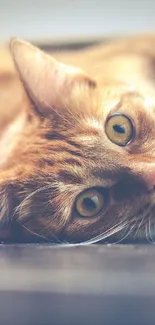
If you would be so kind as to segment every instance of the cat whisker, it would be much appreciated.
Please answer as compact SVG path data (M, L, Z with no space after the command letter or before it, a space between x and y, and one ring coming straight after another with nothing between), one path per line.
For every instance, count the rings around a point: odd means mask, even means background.
M81 122L82 118L82 116L79 116L79 119L76 118L76 114L73 114L73 113L66 104L61 95L59 91L58 93L58 97L59 96L62 102L65 107L65 108L73 118L73 120L77 122L77 125L80 123L81 126L82 123L79 122ZM78 100L77 99L75 107L77 107L77 110L80 111L79 108ZM85 128L83 127L84 132L85 130ZM68 119L67 122L68 124ZM81 113L82 115L82 112Z
M23 228L29 232L30 233L34 235L43 239L47 240L49 239L31 230L25 226L26 225L21 224L22 228Z
M57 93L60 98L62 102L65 107L65 108L74 119L75 119L75 117L73 113L66 104L64 100L63 101L63 97L62 97L60 92L58 90Z
M22 228L23 228L27 231L33 235L45 240L49 242L47 243L52 243L55 244L55 242L53 243L53 241L47 237L44 236L38 233L31 230L27 227L25 225L21 224ZM52 235L53 239L55 239L57 243L61 243L61 242L56 236Z
M88 240L78 243L68 243L62 242L62 245L67 246L81 246L93 244L103 240L113 235L122 230L131 223L129 222L124 222L122 225L122 222L121 222L116 225L110 228L110 229L103 233ZM132 230L132 229L127 233L128 234L124 236L122 240L128 236ZM119 242L118 240L117 244Z
M117 233L122 230L128 225L129 225L129 221L128 223L127 221L123 223L121 222L107 230L107 231L103 233L88 240L82 242L77 245L84 245L96 243L109 237Z
M145 227L145 233L147 241L150 243L150 241L148 233L148 224L146 224Z
M125 236L121 236L123 237L113 242L112 243L112 244L116 244L120 243L128 237L132 232L135 226L135 223L132 227L131 226L129 230L127 229L125 234L123 235Z
M25 205L26 201L30 198L39 193L47 189L49 189L53 188L53 184L49 184L51 185L47 185L40 188L36 190L31 193L25 198L24 199L18 206L15 210L13 216L18 212L18 210L22 209L23 205ZM23 224L20 221L20 225L28 231L34 235L46 240L48 240L48 242L53 242L47 237L45 237L41 235L40 234L33 231L28 228ZM54 235L52 235L53 239L55 239L57 243L61 243L61 241Z
M30 224L31 224L32 220L28 221L24 224L20 223L21 226L34 235L43 239L47 240L49 244L50 243L54 243L52 244L57 243L62 243L62 241L58 239L58 237L53 234L50 235L50 237L44 236L40 234L37 232L35 232L30 229L29 229L27 225ZM53 242L52 239L56 240Z
M50 109L51 107L51 111L52 109L62 120L63 118L63 122L64 120L68 125L69 121L70 120L68 120L63 116L65 115L61 115L58 110L56 110L52 107L54 106L52 106L46 101L42 99L43 103L46 104Z
M134 236L136 238L137 234L138 235L141 225L142 227L143 222L146 217L146 214L141 220L138 225L137 229ZM137 222L136 221L136 223L137 223Z
M45 190L48 189L53 188L53 185L51 184L49 185L47 185L40 188L34 191L28 195L27 194L26 198L23 199L21 203L17 206L13 214L12 219L18 211L19 210L21 209L27 200L40 192Z
M155 239L154 241L152 236L151 229L151 221L149 216L148 224L147 225L149 236L149 242L153 244L155 244Z
M150 239L150 233L149 226L149 222L148 222L145 227L145 232L147 241L151 244L155 244L154 240L153 242L152 239Z

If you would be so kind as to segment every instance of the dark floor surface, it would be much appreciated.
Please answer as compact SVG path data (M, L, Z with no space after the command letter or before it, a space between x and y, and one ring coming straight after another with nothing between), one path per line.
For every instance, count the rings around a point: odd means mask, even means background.
M0 325L100 325L151 325L155 324L155 247L152 245L143 246L119 245L111 245L107 246L101 245L69 247L42 245L0 245Z

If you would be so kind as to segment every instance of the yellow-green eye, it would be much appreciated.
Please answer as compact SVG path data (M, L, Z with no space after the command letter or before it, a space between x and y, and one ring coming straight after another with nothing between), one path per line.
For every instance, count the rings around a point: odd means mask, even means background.
M107 191L106 193L105 189L97 188L93 187L95 188L90 188L80 193L77 198L75 204L75 206L76 214L77 212L80 217L86 217L84 218L90 217L94 217L98 215L101 211L101 210L105 209L107 202Z
M106 122L105 129L106 134L107 136L111 141L117 145L121 146L125 146L133 139L134 133L134 127L132 122L126 115L117 113L110 116Z

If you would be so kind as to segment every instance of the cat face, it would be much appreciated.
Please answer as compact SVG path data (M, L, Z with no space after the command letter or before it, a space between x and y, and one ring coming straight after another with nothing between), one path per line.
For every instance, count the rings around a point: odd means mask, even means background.
M80 69L69 67L57 62L39 50L22 41L13 40L11 47L13 58L21 80L28 95L22 104L25 110L17 139L1 173L2 221L21 226L26 237L34 236L56 242L95 242L118 234L120 239L129 235L139 238L146 237L151 241L154 234L155 186L155 134L154 103L124 83L104 78L99 84L92 80Z

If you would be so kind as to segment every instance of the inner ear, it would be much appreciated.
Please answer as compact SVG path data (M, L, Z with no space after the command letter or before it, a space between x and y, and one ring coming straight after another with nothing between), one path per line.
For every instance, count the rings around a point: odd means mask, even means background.
M65 108L64 99L69 97L72 91L73 87L78 84L84 84L90 87L95 87L95 82L89 78L85 72L78 68L69 66L59 62L50 56L46 54L39 49L26 42L17 39L13 39L11 42L10 47L14 62L19 74L19 76L28 94L33 102L37 107L39 111L42 115L46 115L52 112L52 108Z

